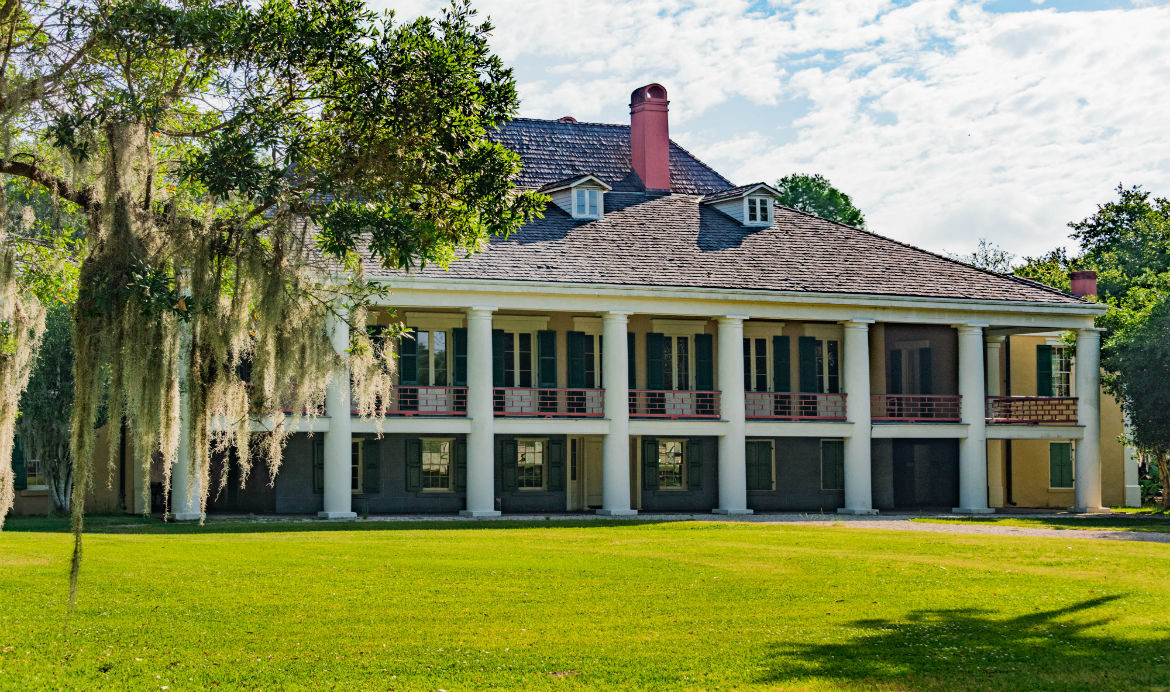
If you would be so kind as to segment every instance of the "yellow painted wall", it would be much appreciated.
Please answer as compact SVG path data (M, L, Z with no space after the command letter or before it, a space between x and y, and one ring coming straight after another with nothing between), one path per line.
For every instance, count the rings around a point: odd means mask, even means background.
M108 434L109 425L98 430L95 448L95 471L93 487L86 501L86 512L92 514L115 513L123 510L119 500L118 475L117 462L111 471L107 462L109 446ZM45 515L49 512L51 499L47 490L17 490L14 506L11 514L15 516L23 516Z

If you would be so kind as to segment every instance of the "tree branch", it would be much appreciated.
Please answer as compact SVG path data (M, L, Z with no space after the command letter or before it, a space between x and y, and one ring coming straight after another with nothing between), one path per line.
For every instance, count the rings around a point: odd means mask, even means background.
M51 193L76 204L87 212L97 208L98 203L93 197L93 189L89 188L76 189L63 179L32 164L10 160L0 159L0 173L12 175L30 180L45 188Z

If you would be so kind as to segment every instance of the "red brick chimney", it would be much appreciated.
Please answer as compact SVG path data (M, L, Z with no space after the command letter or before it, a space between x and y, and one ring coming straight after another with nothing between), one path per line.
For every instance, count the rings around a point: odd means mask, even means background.
M666 89L658 84L649 84L633 91L631 95L631 126L630 130L632 162L633 168L647 190L670 192L668 113L668 102Z
M1086 270L1084 271L1073 271L1070 273L1071 293L1079 297L1097 296L1097 273L1092 270Z

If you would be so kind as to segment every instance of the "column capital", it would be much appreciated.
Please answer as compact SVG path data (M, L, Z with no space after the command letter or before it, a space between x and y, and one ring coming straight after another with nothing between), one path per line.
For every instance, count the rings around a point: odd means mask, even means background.
M1090 338L1099 338L1102 333L1106 331L1104 328L1093 327L1079 328L1075 330L1079 339L1083 335Z
M952 325L954 329L961 333L966 333L970 334L975 333L981 333L985 328L989 327L989 323L977 322L970 322L968 323L960 323Z
M737 324L741 324L745 321L750 319L750 316L746 315L739 315L731 314L729 315L724 315L716 318L719 323Z
M465 309L469 318L476 317L482 318L486 317L490 317L492 313L498 310L498 308L491 306L471 306Z
M1006 342L1006 336L1000 335L985 335L985 342L988 347L1000 347Z
M840 321L839 323L848 329L857 329L868 330L870 325L875 323L875 320L871 318L865 318L859 317Z
M616 310L612 311L606 311L602 313L602 319L617 319L626 320L629 316L633 314L631 311L621 311Z

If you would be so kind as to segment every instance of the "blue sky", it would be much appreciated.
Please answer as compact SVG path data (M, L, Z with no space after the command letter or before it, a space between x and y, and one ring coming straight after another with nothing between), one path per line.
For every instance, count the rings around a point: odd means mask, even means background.
M628 122L628 95L636 86L659 81L670 93L672 138L736 182L770 181L794 171L823 173L855 200L875 232L935 250L966 251L985 236L1020 256L1068 244L1066 225L1111 198L1117 183L1136 184L1170 197L1170 77L1170 6L1165 2L1041 2L1034 0L889 2L881 0L665 0L566 2L555 0L478 0L474 5L497 26L492 45L515 70L522 100L521 114L532 117L572 116L585 121ZM384 3L406 17L435 13L444 3L435 0Z

